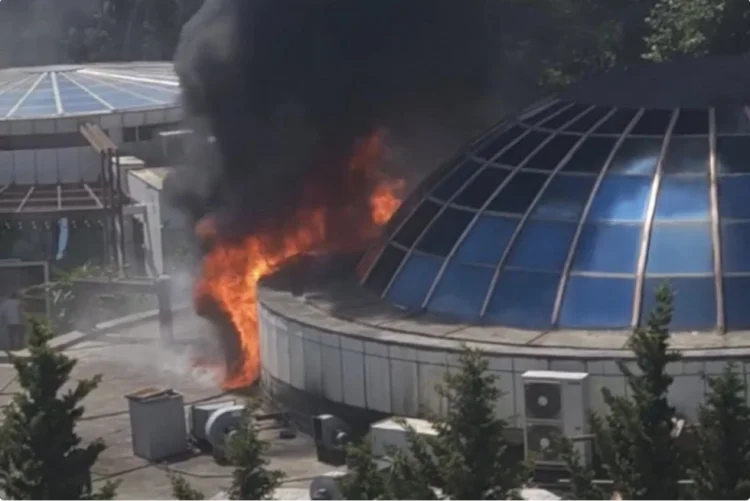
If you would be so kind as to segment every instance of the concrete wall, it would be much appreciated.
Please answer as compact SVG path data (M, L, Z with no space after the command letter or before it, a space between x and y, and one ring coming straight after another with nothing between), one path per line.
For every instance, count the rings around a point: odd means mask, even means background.
M457 366L457 352L438 347L431 349L400 344L398 332L385 336L387 340L369 341L354 334L326 331L280 316L259 303L259 323L263 377L272 377L283 383L334 402L370 410L406 416L416 416L421 405L435 412L444 411L444 403L435 391L435 385L441 382L446 368ZM487 354L491 372L498 376L498 385L504 395L497 403L496 410L501 417L508 419L511 426L521 426L518 417L522 415L523 393L522 374L528 370L555 370L588 372L590 376L588 389L591 408L597 411L606 411L600 389L606 387L616 394L626 394L625 381L614 361L553 358L536 358ZM726 364L725 360L706 358L672 364L670 371L675 379L670 396L679 413L690 419L694 419L699 404L703 401L705 388L701 374L715 375L721 372ZM738 367L746 377L750 371L750 364L739 361Z
M98 178L100 170L99 156L88 146L79 147L0 151L0 186L11 183L26 185L37 183L41 184L93 182ZM164 109L74 117L27 120L8 120L0 121L0 136L67 133L77 132L82 123L93 123L108 131L113 141L120 146L125 153L147 153L160 151L160 142L158 138L143 143L123 143L123 128L176 123L181 120L182 110L178 107Z

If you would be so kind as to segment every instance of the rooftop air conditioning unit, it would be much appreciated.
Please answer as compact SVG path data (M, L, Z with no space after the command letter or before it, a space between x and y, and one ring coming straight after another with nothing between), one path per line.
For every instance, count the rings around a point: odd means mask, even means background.
M407 427L411 427L418 435L423 437L436 436L437 432L431 422L422 419L406 418L389 418L373 424L370 429L370 437L372 445L372 453L375 458L382 458L386 456L391 448L399 451L408 452L408 436Z
M555 371L527 371L522 375L524 404L523 409L524 444L526 457L533 456L539 466L555 467L564 466L553 444L561 436L570 438L579 437L588 432L588 393L587 389L588 373ZM580 439L574 441L574 447L584 464L590 464L591 443Z
M324 414L313 417L312 421L313 437L315 442L317 455L319 461L325 463L335 465L343 465L345 462L345 446L349 439L351 433L351 429L344 421L337 417L329 414Z

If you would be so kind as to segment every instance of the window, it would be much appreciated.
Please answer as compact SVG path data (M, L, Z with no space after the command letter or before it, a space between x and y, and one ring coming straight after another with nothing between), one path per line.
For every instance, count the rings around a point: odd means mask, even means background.
M750 222L724 223L721 228L721 235L722 263L724 272L750 272L750 230Z
M579 136L565 135L560 134L555 136L528 159L523 168L528 168L552 171L564 158L579 140Z
M667 176L675 174L707 174L709 169L709 138L707 137L672 137L669 142L662 164L662 171Z
M666 177L661 180L654 217L656 221L705 220L709 220L709 187L707 177L691 178Z
M740 173L750 173L750 136L725 136L723 137L717 137L716 148L716 153L719 174Z
M656 223L652 228L646 270L647 274L674 274L697 273L711 273L713 269L713 248L709 223L663 224Z
M750 329L750 306L747 293L750 288L750 277L724 277L723 283L724 289L725 318L727 328L731 330L746 330Z
M526 213L530 205L539 192L550 175L531 172L522 172L517 173L495 197L488 206L488 210L495 212L513 213L522 214Z
M423 236L417 243L416 248L423 252L440 256L447 256L460 238L466 228L475 216L475 213L452 208L446 208L435 220Z
M651 178L640 176L607 175L603 180L594 198L589 215L589 221L642 221L644 217L646 206L652 183Z
M439 205L429 200L424 200L408 218L393 238L394 242L398 243L406 247L411 248L426 227L438 213L440 209Z
M674 302L674 313L670 326L674 331L685 330L707 330L715 328L717 323L715 289L715 282L713 277L700 278L684 277L675 277L668 280L675 293ZM643 302L641 313L640 323L645 324L649 314L655 306L655 291L658 286L665 283L665 279L653 278L644 281Z
M616 138L610 137L598 137L594 136L586 139L573 154L562 170L566 172L597 173L601 172L616 143Z
M533 125L537 124L543 120L558 112L569 105L569 103L558 101L545 107L543 107L537 111L531 113L526 116L522 117L522 121L529 124Z
M557 173L549 184L532 212L532 218L557 219L578 221L588 200L595 183L595 177L571 176Z
M614 114L595 130L595 134L614 134L618 135L624 132L635 117L638 110L634 109L618 109Z
M485 203L507 178L510 171L496 167L487 167L465 186L452 203L457 205L469 207L475 209L481 208Z
M631 325L635 280L630 278L609 278L578 276L571 276L568 280L563 301L561 306L559 322L561 327L576 329L618 329L625 328Z
M466 237L460 245L454 259L463 262L488 264L493 266L497 264L518 224L518 220L493 215L483 214L478 219L476 223L469 231Z
M662 147L663 138L640 138L628 137L623 142L614 156L608 172L622 174L651 176L655 171Z
M428 305L429 310L455 316L469 320L478 320L481 309L494 273L494 268L464 264L453 261L447 267Z
M722 107L716 107L715 112L716 134L736 134L741 133L746 134L750 133L750 122L743 106L726 106Z
M635 125L631 131L631 134L636 135L664 135L666 132L672 116L673 110L653 109L645 111L639 120Z
M493 163L511 166L517 166L523 162L529 155L547 139L549 135L539 131L531 131L498 157L493 159Z
M462 161L459 165L442 180L432 192L432 196L442 201L447 201L453 197L477 172L480 167L479 163L471 159L467 159Z
M574 272L629 273L635 273L637 259L640 248L642 225L638 224L594 224L588 223L584 226L576 248L572 268Z
M503 149L523 134L526 130L525 128L518 126L513 126L497 135L493 135L489 138L484 140L477 150L476 155L485 159L490 159L496 155Z
M579 115L589 108L589 105L576 104L539 124L540 127L551 129L558 129L577 117Z
M74 147L86 147L90 145L80 132L69 132L67 133L35 134L33 135L12 135L0 136L0 151L58 149ZM106 135L109 131L104 131Z
M420 307L440 268L442 260L418 254L412 254L407 259L390 288L387 295L389 300L398 305L409 308L418 308Z
M561 271L570 250L570 245L577 227L577 223L552 221L530 220L522 229L510 253L506 266L534 270Z
M718 181L718 195L719 211L721 219L750 219L750 203L748 203L748 193L750 193L750 176L739 176L735 177L720 177Z
M381 294L387 286L406 255L405 251L392 246L388 246L380 257L366 281L366 285Z
M681 109L672 132L675 135L707 135L709 131L709 119L708 110L700 109Z
M503 270L500 274L490 300L486 314L486 318L493 322L513 327L531 329L547 329L551 327L551 317L559 283L560 275L555 273L535 272L512 270Z
M598 107L589 111L585 114L578 118L565 129L567 131L585 133L589 131L594 125L605 117L611 110L612 108Z

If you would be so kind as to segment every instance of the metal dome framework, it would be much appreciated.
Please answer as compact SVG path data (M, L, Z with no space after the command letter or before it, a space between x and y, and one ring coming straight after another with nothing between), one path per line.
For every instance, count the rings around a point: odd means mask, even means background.
M17 119L29 119L83 115L169 106L175 105L179 95L179 84L175 75L163 65L132 65L75 67L55 66L44 68L17 69L0 72L0 120Z
M551 99L494 128L433 175L398 211L382 244L371 249L360 264L362 282L397 306L444 315L469 323L488 323L524 329L628 330L640 324L653 303L655 286L668 280L677 292L673 325L674 330L750 330L750 310L744 302L750 285L750 204L750 115L747 106L663 109L610 107Z

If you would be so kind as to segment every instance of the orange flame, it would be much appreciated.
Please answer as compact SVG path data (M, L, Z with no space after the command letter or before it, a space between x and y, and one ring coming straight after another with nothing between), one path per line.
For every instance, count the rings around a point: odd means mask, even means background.
M257 310L257 283L261 278L274 272L294 256L318 252L357 249L365 245L391 217L401 203L400 194L404 187L403 180L380 179L378 169L383 152L382 136L374 134L356 147L349 164L349 174L376 180L369 201L369 215L356 227L360 229L355 235L339 231L329 231L330 222L348 218L347 208L338 207L334 208L316 204L311 209L301 210L276 233L250 235L239 244L221 243L215 244L204 258L200 278L196 285L196 299L210 298L229 319L238 338L241 353L240 361L236 366L228 368L223 387L230 389L250 385L258 379L260 371L260 361ZM216 236L212 219L204 218L195 229L200 237L213 240Z

